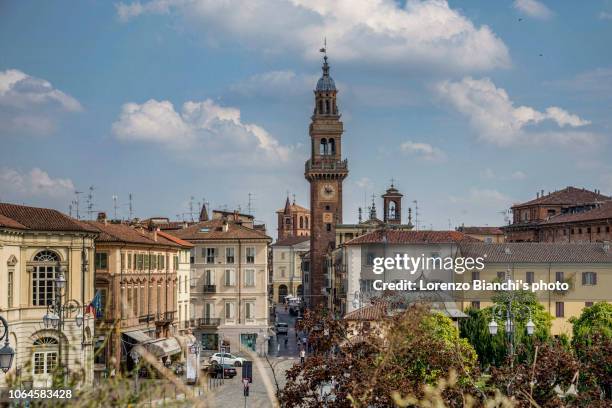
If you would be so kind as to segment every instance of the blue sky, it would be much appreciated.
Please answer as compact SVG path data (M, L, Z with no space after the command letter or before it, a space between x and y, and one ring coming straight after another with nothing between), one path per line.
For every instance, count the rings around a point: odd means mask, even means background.
M515 202L530 200L538 190L552 191L571 185L612 192L612 51L612 1L433 1L349 0L336 2L296 0L245 1L165 0L112 2L91 0L76 2L7 1L0 4L0 200L53 207L66 212L75 192L95 186L95 209L113 213L112 195L118 195L118 216L127 217L128 194L132 192L135 216L188 216L190 198L209 201L212 207L245 208L251 191L255 213L275 237L275 209L282 207L288 190L307 206L308 186L303 177L303 163L308 154L308 126L312 109L312 90L320 73L322 39L327 38L332 77L336 80L345 129L342 152L349 159L350 173L345 183L344 222L354 222L366 196L381 195L392 177L411 206L418 200L421 226L442 229L459 225L499 225L505 221L501 212Z

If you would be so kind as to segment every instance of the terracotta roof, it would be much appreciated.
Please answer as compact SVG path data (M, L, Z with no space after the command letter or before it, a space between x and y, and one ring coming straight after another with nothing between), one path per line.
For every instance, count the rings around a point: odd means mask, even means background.
M488 235L486 234L495 235L502 235L503 231L498 227L487 227L489 226L482 227L476 226L466 227L462 226L458 228L457 227L457 231L462 232L466 234L481 234Z
M187 248L191 248L195 246L194 245L186 241L172 235L164 232L162 231L158 231L157 234L162 237L169 240L174 242L179 245Z
M171 231L170 233L175 236L184 240L190 241L211 240L223 240L246 239L265 239L271 241L271 238L262 231L246 227L232 221L228 221L228 230L223 232L223 220L218 219L197 223L186 228Z
M111 243L123 243L138 244L154 246L169 246L176 247L181 246L172 240L166 238L158 232L156 241L154 232L149 231L145 229L136 228L122 223L107 223L95 221L87 221L88 224L101 233L95 241L102 243L106 242Z
M310 240L310 236L291 236L293 237L288 237L281 240L278 240L273 244L270 246L292 246Z
M485 263L512 263L516 262L531 263L612 263L612 249L605 251L603 243L531 243L527 242L517 243L490 244L482 243L462 243L459 245L462 256L467 257L485 257Z
M0 226L12 228L41 231L63 231L86 232L98 232L83 222L72 218L58 211L53 209L33 207L6 203L0 203Z
M367 321L380 320L387 316L387 304L383 302L376 304L362 307L351 312L346 314L344 317L345 320L354 321Z
M468 242L481 242L476 239L458 231L413 231L391 230L376 230L358 237L346 242L345 245L357 245L368 244L385 243L385 236L387 244L409 244L432 243L454 243L467 241Z
M576 205L610 200L610 197L591 191L585 189L581 189L569 186L562 190L556 191L550 194L542 196L533 200L527 202L514 205L512 208L521 207L531 205Z
M552 224L573 222L590 221L604 219L612 219L612 201L608 201L593 209L587 211L575 213L571 213L559 214L544 221L540 224Z

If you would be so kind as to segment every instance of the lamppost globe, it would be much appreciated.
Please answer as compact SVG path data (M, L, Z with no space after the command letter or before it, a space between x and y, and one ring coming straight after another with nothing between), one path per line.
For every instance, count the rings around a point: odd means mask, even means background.
M79 311L79 312L75 318L75 320L77 327L81 327L82 326L84 321L84 317L81 311Z
M47 312L43 317L43 322L46 328L50 328L51 327L56 328L58 324L59 318L58 316L53 313L52 313Z
M5 374L10 369L14 356L15 352L10 346L7 339L5 345L0 350L0 368Z
M56 279L55 284L56 282L56 287L59 289L61 289L65 288L66 282L66 280L64 275L61 271L60 273Z
M489 333L492 335L496 335L498 331L498 325L497 323L493 318L488 325Z
M530 319L526 325L527 333L530 336L534 334L535 326L534 322Z

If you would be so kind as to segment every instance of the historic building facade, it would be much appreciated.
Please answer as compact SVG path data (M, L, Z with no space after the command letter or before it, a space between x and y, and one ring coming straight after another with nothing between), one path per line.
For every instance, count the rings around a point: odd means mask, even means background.
M192 252L190 288L191 306L190 326L195 336L202 346L204 353L215 353L223 345L233 351L248 349L261 353L265 352L267 346L269 315L267 290L268 286L268 248L272 239L252 223L252 218L245 217L232 213L231 217L214 218L208 221L200 222L185 228L171 231L172 234L194 245Z
M311 142L311 157L305 162L305 178L310 184L311 233L310 237L310 269L308 287L308 293L305 293L305 302L310 305L322 305L327 302L325 257L328 252L334 249L336 240L335 231L336 224L342 224L342 184L348 173L348 167L347 160L342 160L341 150L342 142L343 124L340 120L340 114L337 103L337 90L334 82L329 73L330 68L325 55L324 60L322 77L318 80L314 93L315 97L315 104L309 131Z
M86 222L98 231L94 264L96 273L95 286L100 306L97 311L96 328L97 349L96 360L96 373L99 378L124 370L131 370L134 363L130 354L134 346L141 345L157 357L165 361L174 358L181 353L181 341L176 336L175 326L177 322L177 300L179 255L192 247L189 243L167 238L154 227L148 228L142 225L130 225L118 222L108 222L102 215L97 222Z
M524 203L514 205L511 209L513 216L512 223L501 228L505 233L507 242L599 242L612 240L612 198L601 194L598 190L592 191L571 187L546 194L542 191L538 193L535 199Z
M302 272L302 256L309 251L310 239L308 236L296 236L286 238L278 241L271 245L272 257L272 297L275 302L282 303L286 296L289 295L303 297Z
M457 277L463 281L484 280L488 282L507 279L518 280L529 283L542 281L546 283L564 282L569 284L569 290L565 291L544 290L536 292L539 301L553 317L551 333L572 335L571 317L578 317L584 308L601 301L610 302L610 287L612 287L612 250L609 244L601 243L514 243L492 244L467 242L459 244L461 255L465 257L484 258L485 269L478 271L469 271ZM466 291L461 294L463 298L462 309L470 307L481 308L492 306L491 297L494 292L478 291Z
M7 374L0 371L0 386L6 386L6 375L16 375L25 381L32 381L33 387L42 388L51 387L52 374L60 362L63 368L73 372L83 370L85 383L90 384L93 380L93 349L94 321L83 308L88 305L94 295L94 275L92 262L94 255L94 240L99 231L55 210L0 203L0 314L9 322L9 342L15 353L12 367ZM74 310L65 313L62 331L43 325L43 318L48 312L48 305L59 299L63 305L69 303L77 306ZM56 281L62 275L65 279L64 289L59 289ZM79 326L77 318L80 314L83 323Z
M280 209L276 211L277 217L277 238L279 241L289 237L308 236L310 235L310 212L308 209L298 205L295 202L291 203L288 196L284 208Z

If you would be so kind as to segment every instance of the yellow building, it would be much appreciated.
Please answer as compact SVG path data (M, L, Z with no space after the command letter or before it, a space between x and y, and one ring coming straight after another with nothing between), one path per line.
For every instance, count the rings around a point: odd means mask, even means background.
M546 243L513 243L497 244L475 243L460 243L461 256L474 258L483 257L485 267L482 271L473 270L457 276L459 281L470 281L483 280L489 282L497 280L505 280L508 273L512 280L528 283L553 284L557 282L569 284L569 290L538 290L536 293L540 302L553 317L552 334L571 334L571 324L568 320L574 316L579 316L583 308L601 301L612 302L612 250L609 243L578 243L574 244ZM464 310L469 307L483 308L491 305L490 299L494 292L467 291L463 293L462 306Z
M34 387L42 388L51 386L51 374L61 360L62 366L70 371L84 370L84 383L91 383L93 379L93 353L92 340L94 329L94 322L82 308L90 303L94 294L93 262L94 254L94 238L98 235L98 231L84 223L71 218L55 210L0 203L0 312L9 324L9 342L15 353L12 366L7 374L0 372L0 386L6 386L6 375L19 375L24 380L31 380ZM48 305L60 298L62 304L76 305L72 310L64 309L62 330L43 324L43 316L49 313ZM65 277L64 289L58 290L57 281L60 276ZM76 316L83 318L81 325Z
M273 301L281 304L287 295L299 296L303 296L302 275L302 267L301 256L310 250L310 236L293 236L278 241L271 246L272 250L272 285Z

